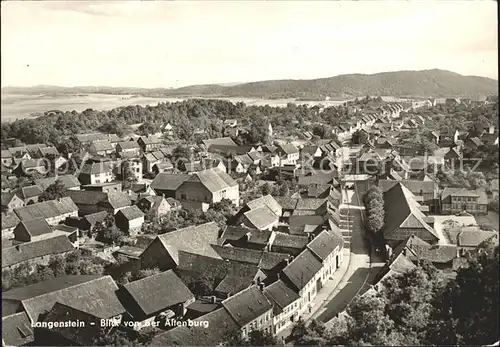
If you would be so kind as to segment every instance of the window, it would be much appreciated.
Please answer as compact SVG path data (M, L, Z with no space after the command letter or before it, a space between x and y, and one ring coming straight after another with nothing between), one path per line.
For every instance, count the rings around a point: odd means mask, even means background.
M183 200L187 200L186 194L181 194L181 199Z

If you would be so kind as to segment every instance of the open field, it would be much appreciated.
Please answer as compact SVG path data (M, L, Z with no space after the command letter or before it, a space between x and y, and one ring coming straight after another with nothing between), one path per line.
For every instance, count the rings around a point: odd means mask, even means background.
M140 105L144 106L149 105L155 106L160 102L174 102L184 100L181 98L155 97L149 97L126 95L96 94L52 95L40 95L12 94L2 93L1 106L1 118L2 122L10 122L20 118L32 117L50 110L72 111L73 110L80 112L89 108L99 110L105 110L132 105ZM220 98L218 99L234 102L243 102L247 105L263 106L268 105L274 107L285 107L288 103L305 104L309 106L322 105L326 107L339 105L349 100L313 101L298 101L294 99L278 99L274 100L264 99L238 98ZM396 101L396 99L389 97L383 97L388 101Z

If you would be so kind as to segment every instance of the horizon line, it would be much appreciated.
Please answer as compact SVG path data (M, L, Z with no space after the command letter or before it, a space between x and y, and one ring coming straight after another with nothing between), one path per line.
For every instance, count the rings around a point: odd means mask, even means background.
M179 86L145 87L131 86L91 85L54 85L48 84L26 85L10 85L2 86L1 89L8 88L32 88L41 87L74 88L87 88L91 87L96 88L115 88L158 89L173 89L171 90L199 86L218 86L226 88L229 88L233 86L251 83L267 82L274 81L308 81L322 79L326 79L350 75L372 76L374 75L387 73L410 72L441 71L456 74L465 77L478 77L491 79L498 82L498 77L494 78L495 77L476 75L464 75L450 70L435 68L430 68L432 69L410 70L383 71L372 73L348 73L325 77L301 78L286 78L258 80L241 82L217 82L205 83L191 84Z

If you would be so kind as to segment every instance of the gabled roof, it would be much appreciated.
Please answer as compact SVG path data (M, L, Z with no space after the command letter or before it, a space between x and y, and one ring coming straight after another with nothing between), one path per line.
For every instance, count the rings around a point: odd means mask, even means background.
M264 288L264 294L268 299L275 307L280 309L275 311L275 313L281 313L283 309L287 307L299 299L301 297L281 280L279 280Z
M425 216L419 209L420 205L416 202L413 194L402 184L398 180L398 183L386 192L384 194L385 223L382 229L382 233L386 239L390 239L394 237L394 233L396 232L401 228L424 229L437 240L439 240L439 238L435 231L426 223Z
M78 211L78 207L74 203L70 197L65 197L59 200L46 201L37 203L23 207L18 208L14 209L14 211L20 220L31 220L37 218L42 217L46 219L61 216L61 215Z
M278 146L278 150L282 153L287 155L299 153L299 149L294 145L290 143L285 143L287 144L279 144Z
M103 140L99 141L95 141L91 143L90 148L94 150L95 152L108 151L112 151L115 149L114 148L111 143L107 140Z
M217 223L213 222L203 224L184 228L156 236L157 238L164 246L170 250L174 249L178 251L183 251L206 256L213 258L220 259L220 257L211 246L211 244L217 244L219 229Z
M225 299L222 303L223 307L227 310L233 319L237 322L240 327L244 327L244 326L272 309L272 305L259 288L258 286L253 286Z
M13 212L9 212L9 213L1 215L2 230L13 228L18 225L18 224L20 221L16 214Z
M151 184L151 188L154 190L170 190L174 191L178 189L183 183L191 177L191 175L185 174L177 174L159 173L154 179Z
M83 166L79 174L96 175L94 174L108 173L112 172L112 168L110 164L107 162L101 162L97 163L95 162L89 163L91 162L86 162Z
M487 195L484 189L479 188L475 190L464 188L460 188L446 187L441 194L441 199L444 200L450 197L475 197L479 198L478 203L481 204L487 204L488 200Z
M278 221L279 217L266 205L264 205L248 211L243 214L249 222L257 229L265 229L270 225Z
M220 138L210 139L204 140L202 141L204 145L205 145L207 149L211 147L209 146L216 145L220 145L236 147L239 146L229 137L224 137Z
M119 146L123 149L140 149L140 148L139 144L135 141L121 141L123 142L118 142L117 146Z
M29 186L21 187L19 191L19 195L24 199L28 199L31 198L36 197L42 194L42 190L36 185L33 185Z
M290 234L280 232L276 232L275 234L275 238L272 245L277 246L297 249L301 250L305 248L307 245L309 241L307 236L290 235Z
M262 196L256 199L252 200L247 203L248 208L253 209L260 208L258 207L266 206L270 208L276 215L281 214L279 213L282 209L281 205L274 198L274 197L269 194L268 195Z
M149 316L172 307L176 305L184 303L194 298L194 296L189 289L174 272L172 269L164 272L141 279L124 285L124 289L134 301L140 311L138 312L143 316ZM136 311L132 310L133 315Z
M331 253L338 247L339 250L342 249L344 242L342 238L333 233L332 234L325 230L324 230L311 241L306 247L316 255L324 262Z
M34 183L38 186L44 191L57 180L61 182L65 187L67 189L78 187L81 185L78 179L73 175L62 175L64 176L52 177L45 178L43 179L35 180Z
M193 174L183 183L188 182L198 182L205 186L209 191L213 193L236 186L237 184L228 174L218 168L211 168L213 169L204 170Z
M29 233L29 235L33 237L35 236L39 236L45 234L50 234L52 231L50 225L46 222L44 218L38 218L32 220L20 222L17 228L16 229L16 231L19 226L23 226L25 230Z
M144 217L144 213L135 205L133 205L120 209L117 214L123 215L128 221L129 221L143 217Z
M116 296L117 286L113 279L109 276L87 276L76 275L59 277L44 281L31 285L10 290L2 293L2 300L7 300L20 301L32 322L36 322L40 314L51 309L56 302L74 307L74 308L101 318L110 318L124 313L125 310ZM81 300L81 298L91 298L91 300Z
M18 264L22 262L48 255L53 255L68 252L75 249L65 234L53 237L38 241L21 243L21 244L15 246L2 249L2 268Z
M227 274L224 277L219 283L215 289L217 293L232 294L237 293L249 287L256 282L253 282L259 278L259 281L263 281L265 279L265 275L259 270L258 266L244 263L234 262L229 267ZM262 277L257 275L262 275Z
M316 274L322 267L322 264L312 252L307 248L299 254L290 264L283 269L283 274L295 287L296 292L298 292L306 286L307 284Z
M384 193L389 190L397 184L400 183L402 184L414 194L417 195L422 193L425 194L435 193L437 187L436 186L435 182L431 181L407 180L401 180L397 181L393 180L379 180L379 186Z

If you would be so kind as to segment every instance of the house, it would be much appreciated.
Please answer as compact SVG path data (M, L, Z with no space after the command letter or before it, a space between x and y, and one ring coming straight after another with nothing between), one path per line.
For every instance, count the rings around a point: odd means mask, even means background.
M65 222L66 225L75 227L79 229L79 230L83 230L87 231L92 229L96 225L104 221L107 216L109 212L103 211L95 213L89 214L82 217L71 217L66 219Z
M117 146L116 147L116 151L119 155L124 153L128 153L136 156L139 155L141 148L137 142L135 141L124 141L122 142L118 142Z
M451 131L443 133L439 133L439 144L441 147L445 147L450 145L451 144L455 144L458 142L459 138L459 134L458 130L451 130Z
M81 183L79 182L78 178L73 175L59 175L61 176L44 178L44 179L35 180L34 183L44 191L51 185L55 183L57 181L61 182L67 190L80 190Z
M483 189L470 190L465 188L454 188L446 187L441 193L440 199L441 207L441 213L446 214L455 214L464 211L474 215L479 214L487 214L488 198L485 190Z
M410 180L392 180L382 179L378 181L378 184L383 193L387 192L396 185L400 183L406 187L414 196L415 201L422 205L429 206L429 212L437 213L439 204L438 185L432 180L428 181Z
M176 197L176 192L183 183L191 177L191 175L185 174L177 174L159 173L154 179L151 183L151 188L155 191L157 195L165 195L165 197L169 197L174 198Z
M222 269L227 268L224 274L221 275L222 279L217 285L215 289L215 293L217 297L228 298L236 293L238 293L258 283L263 282L266 278L266 276L262 270L256 265L247 264L239 262L233 262L231 261L227 262L223 261L220 268Z
M37 173L43 175L47 173L47 169L45 165L45 163L43 159L28 159L26 160L22 160L18 165L12 172L18 176L30 176L35 173Z
M162 130L165 135L170 137L174 135L174 133L173 126L169 123L167 123L163 128Z
M204 140L202 142L204 147L207 152L210 152L210 147L214 145L222 146L226 146L235 148L239 146L233 141L231 137L223 137L221 138L210 139Z
M291 326L296 318L292 313L296 307L299 300L300 296L285 283L281 280L278 280L264 288L264 294L273 305L273 334L277 334L286 328Z
M263 293L263 284L258 284L250 287L222 301L222 305L233 319L235 320L239 327L243 338L246 338L251 331L258 330L269 333L272 333L272 323L273 306Z
M238 119L228 119L224 120L224 126L232 128L236 127L238 123L237 120Z
M279 221L279 216L274 213L269 207L264 205L248 211L244 213L241 220L242 224L246 225L247 227L254 228L261 230L271 230L276 227Z
M483 134L481 137L481 141L486 145L492 146L495 145L497 146L499 144L498 133L489 134L489 133L487 134Z
M308 159L312 158L315 159L319 159L323 157L324 155L323 151L320 146L315 146L309 145L311 146L304 146L301 151L303 157L307 158Z
M482 230L477 226L468 227L462 226L457 227L453 227L445 230L446 235L451 244L455 245L461 250L471 251L474 250L485 241L496 238L496 242L498 242L498 232L494 231L488 231Z
M97 191L68 191L67 194L78 207L80 215L83 216L103 211L110 213L115 214L121 209L131 206L131 200L129 196L126 192L115 192L105 193Z
M473 138L468 138L465 143L465 146L469 148L478 149L483 145L482 141L477 137L471 137Z
M137 206L133 205L134 206L129 206L121 209L116 213L115 218L116 224L118 228L127 232L131 235L135 235L140 231L142 226L144 222L144 214Z
M160 139L156 136L141 136L137 141L143 152L153 152L157 150L162 147L162 143Z
M48 265L50 258L55 255L62 255L72 251L75 249L74 247L66 235L61 235L42 239L37 241L20 243L14 246L8 247L2 249L2 270L7 269L14 270L23 264L27 264L34 268L37 265ZM4 300L5 296L1 299Z
M2 213L0 220L1 218L2 228L2 242L4 242L9 239L13 238L13 231L20 221L16 214L14 212L5 213L7 214Z
M142 162L140 159L136 158L137 159L132 159L121 162L121 168L120 166L121 176L123 180L125 176L125 171L127 167L129 171L133 174L133 176L136 181L137 182L141 182L143 177L143 171Z
M285 233L279 232L275 232L275 236L271 245L270 251L274 252L283 253L289 254L293 256L297 256L301 251L305 249L310 239L306 236L292 235Z
M78 176L78 178L82 185L104 183L113 181L115 176L113 172L113 167L107 162L86 162L83 166Z
M2 293L2 303L6 302L10 303L10 307L14 309L16 305L20 308L22 307L27 314L32 325L39 320L39 316L52 308L56 302L63 304L93 315L101 319L110 319L115 320L119 323L125 310L115 294L118 288L115 282L110 276L89 275L68 275L43 281L30 285L10 290ZM81 298L87 298L92 300L81 300Z
M445 105L449 107L454 106L456 106L460 104L460 99L458 98L447 98L445 101Z
M68 217L77 217L78 213L78 208L72 200L68 196L57 200L46 201L37 203L23 207L13 209L15 214L16 214L20 221L25 221L37 218L42 217L51 225L56 225L63 221Z
M120 181L114 181L110 182L106 182L93 184L91 184L81 186L83 192L84 191L89 191L105 193L122 192L122 182Z
M89 346L95 344L97 338L107 335L116 328L111 325L101 324L100 318L88 313L60 303L56 302L52 308L37 321L41 324L34 328L35 345L42 346L50 345L57 346ZM82 326L74 327L74 322L85 322ZM58 322L57 327L53 322Z
M109 141L105 140L100 140L102 141L92 141L88 149L88 150L91 155L96 155L107 156L112 154L115 152L115 148L113 146Z
M153 172L153 168L154 166L163 162L167 159L162 151L154 151L150 153L145 153L142 158L143 167L144 173L148 173Z
M188 288L174 272L173 270L168 270L142 279L125 284L119 291L119 296L134 324L133 329L138 330L152 325L159 316L164 315L168 318L180 319L186 314L188 306L195 301L195 297Z
M431 244L438 243L439 237L435 230L427 223L427 219L420 209L421 207L409 189L404 185L398 181L394 186L384 193L385 222L381 232L387 244L392 247L404 240L411 235L416 235L421 239Z
M1 150L1 163L7 167L9 167L13 165L13 157L12 153L8 150Z
M193 207L198 209L199 205L211 205L224 199L229 199L237 208L239 205L239 185L225 172L216 168L201 171L193 174L186 180L180 184L175 193L175 198L181 202L183 206L189 208L189 205L193 205ZM152 187L154 182L153 180Z
M32 186L27 186L19 188L20 189L16 192L26 205L30 203L34 203L38 202L38 199L42 192L41 188L36 185L30 185Z
M1 207L2 213L7 213L14 210L16 208L22 207L26 205L25 204L24 200L19 197L16 193L2 193L1 196Z
M299 159L299 151L297 147L290 143L285 143L287 144L279 144L277 147L277 153L280 157L280 166L289 165L295 165Z
M455 161L458 161L462 159L462 154L458 148L457 147L453 147L445 154L444 158L446 163L451 163L451 165L454 165Z
M179 264L179 252L182 251L205 256L211 258L219 259L221 258L211 246L212 244L216 245L219 233L219 227L214 221L196 226L193 226L158 235L149 245L140 256L142 268L149 268L158 267L162 270L174 269Z
M161 333L153 337L151 344L155 346L215 346L222 342L226 341L228 336L239 330L239 326L224 307L220 307L216 309L192 320L192 327L179 326ZM217 327L215 330L208 327Z
M139 199L136 204L145 214L150 214L156 218L163 216L168 213L171 209L170 205L164 196L146 196Z
M170 160L166 160L158 163L155 163L152 168L152 173L153 171L155 175L157 175L161 173L172 173L174 169L174 167Z
M15 240L23 242L31 242L38 241L44 239L48 237L52 234L52 229L50 225L46 222L44 218L37 218L32 220L26 221L21 221L14 230L14 236Z

